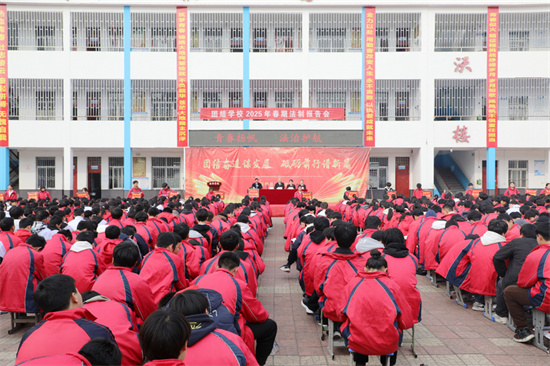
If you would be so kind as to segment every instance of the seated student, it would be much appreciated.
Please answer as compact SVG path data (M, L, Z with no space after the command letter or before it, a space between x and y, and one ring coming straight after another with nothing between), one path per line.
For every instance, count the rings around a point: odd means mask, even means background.
M371 237L373 233L379 230L380 230L381 226L382 226L382 222L380 218L376 216L367 216L365 220L364 221L364 229L361 235L358 235L355 240L354 244L353 244L351 249L354 250L355 248L359 243L362 239Z
M524 263L527 256L537 245L535 226L531 224L524 224L520 230L520 238L514 239L498 250L493 257L493 263L497 273L500 278L497 283L496 288L496 307L493 315L496 322L506 324L508 320L508 311L504 297L504 289L511 285L517 285L518 275Z
M500 213L497 218L506 222L508 226L508 230L506 234L506 241L507 243L514 239L516 239L520 237L520 230L521 226L518 224L514 223L513 219L509 215L505 213Z
M124 212L121 207L115 207L111 209L111 216L108 221L108 225L114 225L120 228L120 229L124 227L124 224L122 223L123 217Z
M268 318L269 315L259 300L254 297L246 283L236 278L236 275L239 271L241 262L238 256L232 252L225 252L220 255L216 271L210 274L200 276L194 282L198 287L212 289L222 294L225 303L229 310L234 314L240 314L239 323L241 330L241 336L252 351L254 342L250 342L249 334L245 328L245 319L246 321L246 327L253 333L253 337L256 341L256 359L260 365L264 365L268 357L272 350L277 332L277 324L272 320Z
M237 233L231 230L222 234L220 238L220 244L223 250L217 256L205 262L201 266L200 275L214 273L219 265L219 260L224 252L234 252L242 259L239 264L240 268L235 277L246 283L254 296L256 296L258 286L255 271L251 264L247 260L249 256L248 254L238 250L239 246L239 237Z
M51 275L61 273L61 266L63 258L71 248L72 234L69 230L61 230L51 238L53 239L48 240L42 254L44 258L44 268L45 270L44 277L47 277Z
M208 214L207 209L202 208L196 211L196 220L197 222L191 229L201 234L206 240L208 244L208 248L210 253L214 255L217 250L218 241L213 232L213 228L207 224Z
M0 243L2 243L4 247L5 252L7 252L20 244L25 243L19 237L14 234L15 228L14 223L14 219L10 217L4 217L0 222Z
M416 186L416 188L413 192L413 194L412 196L418 199L420 199L424 196L423 195L424 190L422 188L422 184L418 183Z
M459 224L454 220L450 220L446 222L444 231L439 239L436 256L436 260L439 264L447 254L452 247L457 243L462 242L466 236L464 232L459 228Z
M238 246L237 253L243 252L243 259L250 264L257 278L265 271L265 263L260 255L257 250L253 242L249 239L244 239L242 234L240 226L234 225L230 230L237 233L239 242ZM244 256L244 254L248 254L248 256Z
M177 312L186 317L191 326L191 335L189 340L186 358L186 362L191 365L212 366L222 365L233 366L258 365L254 355L242 339L238 335L216 327L215 321L209 313L209 299L202 293L196 290L189 289L177 294L170 300L169 309Z
M95 317L83 307L81 294L76 290L74 279L67 275L57 274L44 279L37 287L33 297L36 303L46 314L43 321L36 325L25 333L21 341L17 354L16 363L20 363L37 357L46 356L78 351L81 347L93 338L100 337L116 343L110 330L106 327L94 322Z
M351 187L349 186L345 188L345 193L344 191L343 199L347 201L348 200L352 199L354 198L349 196L349 192L351 192Z
M138 335L138 326L137 318L125 304L111 300L93 291L89 291L82 294L83 307L91 313L96 318L95 322L109 328L113 334L122 354L122 365L141 365L143 357L139 344Z
M184 223L180 223L174 226L174 234L178 236L181 240L181 249L177 254L184 264L184 266L186 273L186 278L190 281L197 277L200 273L200 267L208 258L208 254L203 246L197 245L192 245L189 241L189 236L190 230L188 225Z
M58 366L62 365L67 366L101 366L106 365L121 366L121 353L117 344L102 338L94 338L85 344L77 353L71 352L63 354L48 356L37 357L30 360L25 361L15 366Z
M98 276L103 273L106 268L93 248L94 237L94 233L90 231L83 231L76 236L77 241L73 244L68 252L64 257L61 264L61 273L70 276L75 279L77 289L81 292L85 292L90 290Z
M186 288L189 284L185 274L185 264L178 255L181 248L181 242L178 242L174 234L170 232L162 233L158 236L156 248L143 259L140 275L148 284L153 294L153 301L157 304L163 296L172 291L178 291Z
M292 179L290 179L288 185L287 183L286 189L296 189L296 185L294 184Z
M401 288L387 276L387 263L378 250L372 250L363 272L361 271L347 284L344 290L344 298L347 299L341 310L344 315L345 322L341 327L341 333L345 338L347 346L353 354L356 365L365 365L368 361L368 355L381 355L381 364L386 365L386 355L393 354L390 358L390 364L395 366L400 339L402 335L402 330L412 327L411 311Z
M32 294L39 283L44 277L44 261L41 252L46 244L46 240L35 234L28 238L26 243L17 246L6 253L0 267L0 310L19 313L40 313L40 308L32 298Z
M510 285L504 291L504 297L510 314L516 326L515 334L513 339L517 342L529 342L534 336L526 318L523 307L526 306L531 306L545 313L550 314L550 296L548 296L548 288L550 285L550 260L547 259L550 255L550 222L547 220L541 220L535 224L536 238L538 245L526 258L518 277L517 285Z
M31 217L27 217L22 219L19 221L19 230L15 231L14 235L18 237L22 242L26 242L26 241L32 234L31 229L33 225L34 221Z
M310 233L313 229L313 223L315 216L307 214L308 212L306 209L306 214L302 215L299 219L301 231L296 238L291 238L291 247L288 256L286 264L280 267L280 270L289 273L291 265L297 261L297 251L302 242L305 235Z
M184 360L186 356L187 346L191 333L190 325L184 316L172 310L164 309L160 309L151 314L140 329L139 339L146 361L145 366L185 366Z
M505 235L508 229L508 224L500 219L490 220L487 232L473 243L465 257L466 265L470 265L470 269L466 280L460 288L474 294L475 301L471 310L478 311L485 311L484 303L485 305L484 296L496 296L496 289L497 275L492 261L496 252L506 244L506 239Z
M152 292L149 286L145 280L137 274L132 272L132 269L136 264L139 259L139 251L136 245L130 242L122 242L116 246L113 252L113 264L109 267L98 277L91 289L107 297L112 300L121 302L126 304L140 319L144 320L155 310L156 306Z
M364 266L365 260L359 253L351 252L350 247L356 238L357 232L353 224L341 222L334 229L334 236L338 246L332 252L320 254L315 270L314 277L314 286L320 298L319 305L322 309L325 317L336 322L344 322L343 314L338 311L344 307L341 304L347 300L344 296L342 290L347 284L358 272Z
M421 296L419 291L416 286L417 284L416 270L418 266L418 261L416 257L410 254L406 246L403 235L399 229L393 228L384 231L382 241L385 247L383 250L383 256L388 263L387 272L389 278L399 285L412 312L411 317L413 320L413 325L421 321Z

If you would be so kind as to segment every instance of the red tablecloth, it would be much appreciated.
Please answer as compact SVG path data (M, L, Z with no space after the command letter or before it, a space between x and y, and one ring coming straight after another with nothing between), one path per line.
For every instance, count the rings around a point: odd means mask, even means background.
M260 197L265 196L267 200L270 204L286 204L294 195L294 193L298 190L294 189L260 189L259 192Z

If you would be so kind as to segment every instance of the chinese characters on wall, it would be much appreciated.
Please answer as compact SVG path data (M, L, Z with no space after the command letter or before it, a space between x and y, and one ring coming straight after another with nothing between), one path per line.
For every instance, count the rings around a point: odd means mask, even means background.
M453 138L457 143L461 143L466 142L464 143L469 143L470 134L469 136L468 133L468 127L464 126L461 129L461 127L457 125L457 129L453 131Z
M188 21L187 16L187 7L177 7L177 14L176 23L177 31L177 147L185 147L189 146L188 135L188 81L187 38L187 25Z
M364 77L365 81L364 90L364 146L371 147L375 146L375 63L375 41L376 19L375 7L365 7L365 13L364 58Z
M498 7L488 7L487 34L487 92L487 96L486 100L487 104L487 148L497 148L497 132L498 110L498 45L499 23L499 11Z
M254 119L264 120L269 119L286 119L290 120L295 119L334 120L345 120L345 108L202 108L200 112L201 119L205 120L231 120Z
M237 158L233 160L229 159L203 159L203 169L219 170L222 169L226 170L233 169L271 169L275 168L292 169L300 169L298 168L317 170L323 169L325 170L334 168L339 169L351 169L351 158L339 159L332 159L328 158L322 159L305 158L293 159L283 159L278 166L270 165L270 159L245 159L241 160Z
M465 69L471 72L472 72L472 68L469 66L468 66L470 62L469 59L469 57L457 57L455 62L454 63L455 67L454 72L456 72L463 73L463 72Z
M8 74L7 67L8 69L7 54L7 18L6 5L0 5L0 147L9 147L8 104Z

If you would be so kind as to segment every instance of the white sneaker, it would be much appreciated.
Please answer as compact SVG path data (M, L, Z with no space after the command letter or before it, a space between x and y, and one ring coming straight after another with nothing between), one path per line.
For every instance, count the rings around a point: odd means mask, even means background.
M508 317L502 317L498 315L495 313L493 313L493 318L495 322L502 324L507 324L508 320Z
M301 304L304 308L305 309L307 314L309 315L313 315L315 313L305 304L305 300L303 300L302 299Z
M485 311L485 308L483 303L475 302L474 303L472 309L472 310L477 311Z

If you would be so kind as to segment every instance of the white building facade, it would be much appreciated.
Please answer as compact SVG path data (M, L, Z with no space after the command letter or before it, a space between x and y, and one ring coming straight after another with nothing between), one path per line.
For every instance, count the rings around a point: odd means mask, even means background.
M164 181L181 192L185 178L185 149L177 147L176 99L176 7L188 7L189 146L208 146L195 132L242 131L352 131L363 135L363 68L364 34L363 2L353 0L217 1L154 1L154 6L142 0L127 4L109 0L99 2L54 0L23 4L7 0L9 100L9 151L9 169L4 158L0 170L2 189L10 182L22 195L45 185L54 196L69 195L82 187L89 187L96 198L124 195L125 183L125 148L131 148L132 163L138 164L148 178L145 190L158 190ZM367 4L376 8L376 139L371 151L369 184L378 196L387 181L406 185L411 190L418 182L428 189L457 189L450 180L463 186L470 182L477 188L494 188L487 182L487 7L499 7L498 94L498 146L488 157L496 166L496 188L503 191L512 179L518 188L542 189L550 179L550 7L547 1L532 0L527 3L501 0L456 2L389 1ZM200 108L242 107L247 105L259 108L345 108L345 121L291 120L200 120ZM353 140L341 142L341 146L364 148ZM131 114L131 133L125 126L124 118ZM124 97L124 87L131 84L131 98ZM251 40L249 45L243 48L243 38ZM131 47L125 47L125 39L131 39Z

